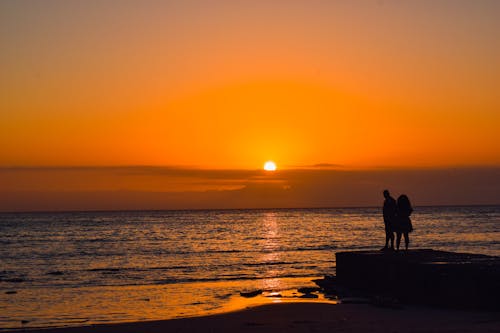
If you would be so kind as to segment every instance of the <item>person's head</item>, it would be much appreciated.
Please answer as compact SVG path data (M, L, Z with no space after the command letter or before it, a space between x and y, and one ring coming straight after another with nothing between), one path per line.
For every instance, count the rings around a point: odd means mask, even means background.
M398 205L402 207L406 207L411 208L411 205L408 196L404 194L403 194L399 196L397 201Z
M387 189L383 191L383 196L386 198L390 197L390 193Z

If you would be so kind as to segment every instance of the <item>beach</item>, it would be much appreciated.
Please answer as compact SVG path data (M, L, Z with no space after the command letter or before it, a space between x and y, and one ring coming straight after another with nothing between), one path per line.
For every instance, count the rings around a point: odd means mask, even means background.
M335 304L305 303L286 303L258 306L239 311L223 314L207 316L159 321L152 321L88 326L54 329L32 330L25 332L56 333L77 333L90 332L94 333L173 332L349 332L500 332L500 320L498 313L490 312L461 311L419 307L406 307L398 309L377 307L366 304Z

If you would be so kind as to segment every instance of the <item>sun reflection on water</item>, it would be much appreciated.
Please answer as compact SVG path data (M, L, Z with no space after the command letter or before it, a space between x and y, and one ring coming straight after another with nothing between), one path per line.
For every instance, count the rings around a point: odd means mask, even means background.
M264 276L273 277L280 274L278 265L266 265L266 263L272 264L280 261L282 252L278 250L281 248L280 239L280 230L276 214L273 212L267 212L263 219L262 230L264 241L263 245L266 252L263 253L260 260L263 264L265 271L263 272ZM267 278L262 280L262 290L279 290L283 287L279 278Z

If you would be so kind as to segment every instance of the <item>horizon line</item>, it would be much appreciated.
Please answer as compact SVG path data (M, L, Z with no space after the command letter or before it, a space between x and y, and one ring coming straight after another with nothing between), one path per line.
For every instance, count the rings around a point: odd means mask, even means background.
M138 164L94 165L91 164L87 165L0 165L0 170L68 170L113 169L127 169L142 168L159 169L203 171L266 171L262 168L243 168L239 167L233 168L202 167L191 165L160 165ZM436 170L459 169L493 169L500 168L500 164L493 164L443 165L429 166L431 165L413 166L385 166L381 165L377 166L351 166L338 164L324 163L318 163L309 165L301 165L285 166L281 167L277 164L278 168L273 172L296 170L324 170L347 171L398 171L405 170L409 171L414 170Z
M106 210L108 209L70 210L37 210L15 211L0 211L0 214L26 214L24 213L35 214L82 213L96 213L141 212L175 212L196 211L200 212L207 211L231 211L254 210L258 211L279 210L308 210L313 209L317 210L340 209L377 209L381 207L377 206L327 206L321 207L285 207L263 208L193 208L189 209L185 208L181 209L119 209L121 210L114 209ZM467 207L493 207L500 206L500 202L495 204L469 204L421 205L414 206L414 208L444 208Z

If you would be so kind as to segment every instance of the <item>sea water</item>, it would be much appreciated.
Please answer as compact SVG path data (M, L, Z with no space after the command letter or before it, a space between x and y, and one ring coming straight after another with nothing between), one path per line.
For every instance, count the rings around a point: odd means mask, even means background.
M270 301L297 300L296 288L311 285L312 278L335 274L335 251L378 250L384 245L385 237L380 208L345 208L341 209L304 209L104 212L38 213L0 213L0 329L64 326L173 318L214 313L247 306L253 301L241 298L238 292L262 289ZM411 240L410 248L425 248L500 256L500 206L479 207L417 207L412 217L414 232L410 234Z

